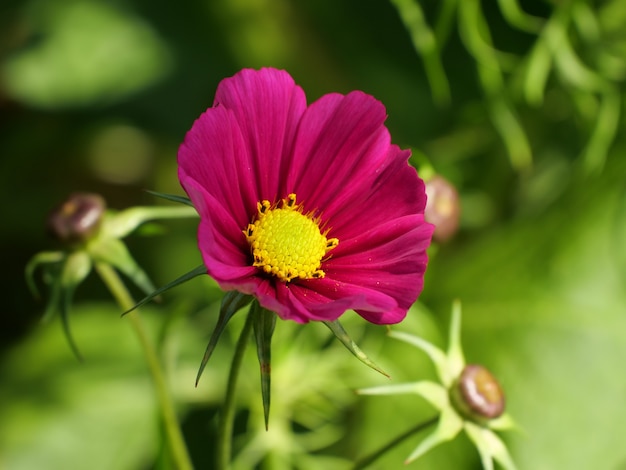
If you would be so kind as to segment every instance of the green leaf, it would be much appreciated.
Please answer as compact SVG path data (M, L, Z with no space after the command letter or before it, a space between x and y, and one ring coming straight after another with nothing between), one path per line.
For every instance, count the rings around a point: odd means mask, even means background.
M163 193L151 190L146 190L146 192L157 197L173 202L184 204L189 206L194 207L192 202L188 197Z
M276 323L276 314L262 307L256 301L252 307L254 316L253 323L254 332L257 348L257 353L260 367L261 381L261 387L266 431L268 428L271 388L271 341Z
M366 355L356 344L350 337L338 320L332 321L333 322L327 321L323 322L333 333L338 340L356 357L367 366L375 370L388 378L390 376L366 356Z
M204 265L200 265L191 271L183 275L171 282L162 287L157 289L145 297L141 300L133 307L122 314L125 315L154 299L165 292L171 289L200 275L207 274L206 268Z
M252 296L247 295L236 291L229 291L224 296L221 304L219 317L206 349L197 374L195 385L197 386L206 365L211 356L214 349L226 325L235 313L252 301Z

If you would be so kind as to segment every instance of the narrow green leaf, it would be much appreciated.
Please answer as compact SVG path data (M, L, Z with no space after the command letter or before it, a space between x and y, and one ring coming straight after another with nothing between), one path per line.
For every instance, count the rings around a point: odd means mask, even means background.
M323 322L333 333L338 340L358 359L366 365L387 377L390 376L366 356L366 355L356 344L350 337L338 320L330 322L328 321Z
M271 341L276 322L276 314L262 307L256 301L252 307L254 316L253 323L255 337L257 348L257 353L260 367L262 396L266 431L268 428L271 387Z
M509 24L523 31L530 33L538 33L543 25L543 21L541 18L530 15L523 11L517 0L498 0L499 6L503 16Z
M197 374L195 385L197 386L204 369L226 325L236 312L251 302L252 298L251 296L235 291L230 291L225 294L222 300L219 317L206 349Z
M184 196L174 195L165 193L161 193L156 191L150 190L146 190L146 192L157 197L170 201L187 205L193 207L193 204L190 199Z
M196 277L200 275L207 274L206 268L204 265L200 265L191 271L183 275L171 282L162 287L157 289L145 297L140 301L136 305L130 309L122 313L122 316L127 314L139 307L149 302L170 289L175 287Z
M430 85L434 99L438 104L447 105L450 103L450 89L448 79L441 61L440 51L442 46L437 43L436 37L426 20L420 5L417 0L392 0L391 2L396 8L402 21L409 33L415 50L422 58L425 67L426 75Z

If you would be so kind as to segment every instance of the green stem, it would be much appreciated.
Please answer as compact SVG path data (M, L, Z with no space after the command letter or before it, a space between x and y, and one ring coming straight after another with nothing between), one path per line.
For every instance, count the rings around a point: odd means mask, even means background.
M217 459L217 468L220 470L227 470L230 466L235 409L235 396L238 377L245 351L252 332L253 322L253 312L255 309L251 307L237 343L230 370L224 404L221 411L218 430Z
M352 470L357 470L364 469L394 447L399 444L412 435L421 431L434 424L440 419L438 415L430 419L420 423L392 440L374 452L357 461L352 468Z
M166 438L169 445L175 468L179 470L192 470L193 467L174 408L165 377L156 351L142 322L138 311L134 310L125 316L130 322L142 348L154 385L164 425ZM100 276L124 312L131 309L135 303L116 271L108 263L96 263L95 267Z

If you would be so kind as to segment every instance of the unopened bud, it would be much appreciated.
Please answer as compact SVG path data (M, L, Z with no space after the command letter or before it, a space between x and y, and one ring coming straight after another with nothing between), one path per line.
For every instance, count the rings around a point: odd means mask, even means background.
M504 411L505 405L505 396L499 383L491 373L485 367L478 365L467 365L463 370L460 376L451 390L451 400L457 411L466 417L475 421L482 422L488 421L501 416Z
M443 242L451 238L458 230L460 214L460 204L458 194L455 188L449 181L438 175L437 175L426 182L427 205L425 211L425 220L435 226L433 237L434 241Z
M106 206L104 199L99 195L90 193L74 193L68 197L65 201L53 210L51 212L48 218L48 229L56 238L64 242L72 243L86 240L92 236L98 229Z

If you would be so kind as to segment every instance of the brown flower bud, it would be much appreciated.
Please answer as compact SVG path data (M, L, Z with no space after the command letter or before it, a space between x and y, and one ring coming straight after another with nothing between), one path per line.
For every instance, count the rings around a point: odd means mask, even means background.
M104 199L100 195L89 193L74 193L67 198L64 202L50 212L47 223L48 229L52 235L61 241L71 243L85 241L95 233L99 227L101 219L106 207Z
M505 396L499 383L491 373L485 367L478 365L467 365L463 370L460 376L451 390L451 395L452 403L459 412L466 417L475 421L482 422L497 418L504 412L505 404Z
M425 220L435 226L433 237L434 241L444 242L451 238L458 230L460 215L460 204L458 194L454 186L441 176L437 175L426 182L427 203L425 211Z

